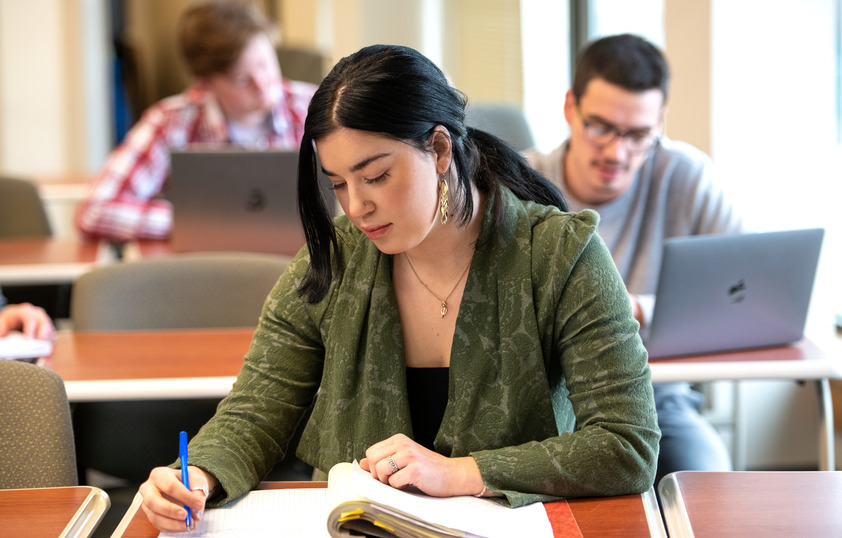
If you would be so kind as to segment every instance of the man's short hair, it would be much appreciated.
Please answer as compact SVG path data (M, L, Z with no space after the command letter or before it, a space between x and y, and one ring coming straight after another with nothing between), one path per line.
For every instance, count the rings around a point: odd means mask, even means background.
M621 34L602 38L587 44L578 56L575 69L572 90L577 102L581 99L589 82L595 78L601 78L610 83L631 92L641 92L657 88L662 92L665 104L667 100L670 74L668 65L660 50L643 38L630 34Z
M264 33L273 43L277 43L279 36L279 29L267 19L253 3L245 0L215 0L198 3L189 7L181 17L179 33L179 42L183 56L191 73L198 78L228 72L237 61L250 40L257 34Z

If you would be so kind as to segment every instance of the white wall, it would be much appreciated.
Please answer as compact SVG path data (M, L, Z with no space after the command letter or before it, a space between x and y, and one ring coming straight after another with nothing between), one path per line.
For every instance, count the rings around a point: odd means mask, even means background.
M711 0L712 70L711 132L712 152L719 176L723 178L757 231L818 226L827 229L807 327L807 336L838 354L833 325L833 311L842 307L842 222L838 208L842 199L842 161L835 137L835 77L840 66L834 64L835 0L810 0L796 3L783 0ZM817 458L816 396L812 383L751 382L741 386L742 424L738 425L745 434L747 465L758 468L809 467Z
M0 0L0 172L19 175L46 175L86 171L97 165L107 150L108 131L106 111L107 97L104 57L100 54L104 46L106 0Z

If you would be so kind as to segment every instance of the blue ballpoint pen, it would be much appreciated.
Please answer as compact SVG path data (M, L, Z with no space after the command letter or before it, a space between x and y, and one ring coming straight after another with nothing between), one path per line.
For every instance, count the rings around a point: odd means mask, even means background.
M184 486L190 491L188 470L187 469L188 466L187 435L185 431L180 431L179 448L179 453L181 468L182 481ZM187 514L185 522L188 530L192 528L192 516L190 507L184 504Z

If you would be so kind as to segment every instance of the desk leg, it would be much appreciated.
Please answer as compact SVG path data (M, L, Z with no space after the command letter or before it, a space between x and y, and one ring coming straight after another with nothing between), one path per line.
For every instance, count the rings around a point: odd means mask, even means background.
M733 382L733 417L732 466L735 471L745 471L747 464L747 448L748 444L747 423L747 411L748 407L745 386L741 381L737 380Z
M815 381L817 395L819 400L818 404L820 424L819 433L819 470L826 471L835 471L835 437L833 413L832 398L828 379L824 378Z

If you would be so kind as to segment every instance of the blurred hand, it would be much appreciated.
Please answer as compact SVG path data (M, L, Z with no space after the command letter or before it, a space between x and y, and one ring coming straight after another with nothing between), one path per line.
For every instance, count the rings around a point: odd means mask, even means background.
M25 337L41 340L52 340L55 335L55 328L51 319L47 313L41 308L28 303L23 303L4 306L0 311L0 336L6 335L9 331L18 330L22 332Z
M638 321L641 327L643 327L645 323L645 319L642 307L636 295L629 294L629 298L632 306L633 314L634 318Z

